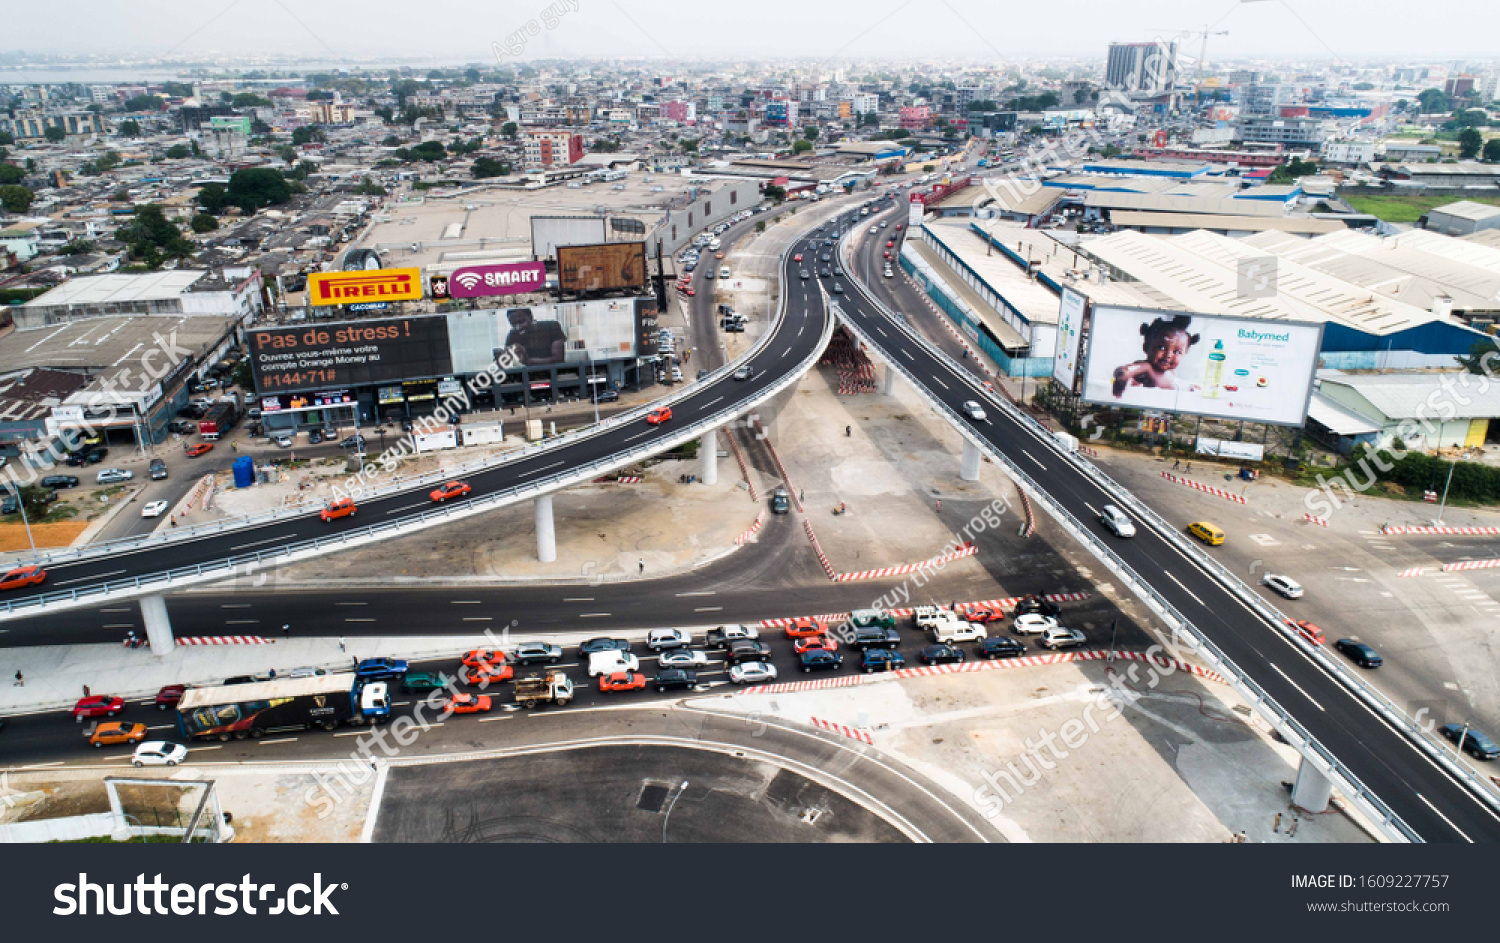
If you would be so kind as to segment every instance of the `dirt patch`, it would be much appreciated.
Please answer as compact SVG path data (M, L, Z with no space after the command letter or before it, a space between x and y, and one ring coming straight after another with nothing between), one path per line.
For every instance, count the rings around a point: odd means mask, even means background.
M110 812L107 790L101 781L52 783L33 787L46 795L43 800L27 807L14 821L34 821ZM185 788L172 786L152 787L121 785L119 789L122 806L127 813L148 824L175 820Z
M37 547L53 548L70 546L88 526L87 522L77 521L37 524L31 526L31 536ZM0 524L0 552L13 552L29 550L30 546L25 526L21 524Z

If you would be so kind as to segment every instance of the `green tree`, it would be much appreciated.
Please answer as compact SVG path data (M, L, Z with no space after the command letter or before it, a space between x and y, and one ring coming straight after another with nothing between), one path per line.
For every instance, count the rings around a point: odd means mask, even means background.
M818 137L820 129L815 125L807 125L802 130L802 137L809 141L816 141Z
M0 203L8 212L17 214L24 213L32 203L34 196L33 192L24 186L14 185L0 185Z
M215 217L207 213L198 213L191 218L190 226L194 233L202 234L219 229L219 222Z
M407 161L439 161L445 159L447 153L443 143L436 141L425 141L407 150Z
M127 119L119 124L117 128L117 133L124 136L131 137L138 137L141 133L141 129L139 123L132 119Z
M321 128L314 126L303 126L293 130L291 140L293 145L301 147L314 142L321 142L325 140L325 135Z
M0 163L0 185L17 185L23 180L26 174L22 168L14 164L4 163Z
M0 132L0 145L7 146L15 146L15 139L12 133L8 132Z
M393 123L394 117L394 110L389 106L382 105L377 107L373 110L376 115L381 118L385 124L389 124Z
M227 202L240 206L246 213L251 213L263 207L287 202L291 194L287 181L279 171L268 168L245 168L234 172L226 191Z
M20 499L23 505L28 522L36 523L43 520L51 509L51 505L56 499L55 492L40 485L26 485L19 488Z
M200 189L196 199L200 206L208 213L217 213L222 211L230 202L227 191L224 185L217 183L209 183Z
M359 185L355 188L353 192L358 195L384 196L387 192L385 188L381 186L369 177L364 177Z
M861 127L869 127L871 126L878 127L879 123L879 115L875 112L866 112L861 115L859 123Z
M248 92L235 94L231 100L231 104L237 108L262 107L267 107L272 104L270 100L256 94Z
M95 248L94 242L87 240L73 240L63 246L59 251L61 254L69 256L87 254L93 252Z
M129 98L123 103L123 107L126 112L159 112L164 110L166 102L161 98L154 95L141 95Z
M1460 133L1458 138L1461 159L1472 159L1478 156L1484 143L1483 135L1476 128L1466 127Z
M1449 111L1448 97L1440 90L1436 88L1430 88L1421 92L1417 97L1420 113L1435 113Z
M131 223L119 231L117 238L129 245L132 258L138 259L151 268L158 268L164 259L189 257L194 251L193 244L184 237L175 223L166 218L161 207L155 204L137 207Z
M774 184L769 184L762 190L764 197L779 204L786 199L786 193L785 188Z
M334 92L330 90L315 90L309 92L306 96L306 101L333 100L335 96Z
M504 137L512 139L516 138L518 134L518 125L514 122L507 122L502 125L501 133Z
M1304 161L1294 156L1289 163L1277 167L1267 179L1270 184L1289 184L1301 177L1318 173L1318 166L1315 161L1310 160Z
M188 145L178 144L168 148L165 152L165 156L170 159L184 159L190 157L192 153L191 149Z
M1484 375L1492 372L1492 369L1486 369L1487 365L1485 361L1487 356L1492 357L1497 354L1500 350L1494 341L1482 341L1471 344L1469 355L1460 355L1456 357L1458 364L1471 374Z
M1489 162L1500 162L1500 138L1493 138L1485 141L1482 151L1482 159Z
M472 176L478 179L507 176L511 173L511 167L508 163L489 157L479 157L472 162L471 169Z
M382 146L394 147L398 147L403 143L403 139L393 134L385 137L381 142Z
M63 128L56 126L50 126L45 129L44 134L45 139L52 143L59 143L66 139L66 133Z
M967 110L972 111L992 112L999 110L996 102L992 100L975 100L968 103Z
M799 139L792 144L792 151L795 153L804 153L813 149L813 144L809 140Z

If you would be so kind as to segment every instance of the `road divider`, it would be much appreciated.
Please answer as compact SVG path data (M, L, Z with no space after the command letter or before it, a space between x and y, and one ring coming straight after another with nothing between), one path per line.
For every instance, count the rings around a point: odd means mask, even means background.
M1163 470L1160 475L1169 481L1240 504L1249 504L1244 497L1217 487L1202 484L1193 480L1177 476Z

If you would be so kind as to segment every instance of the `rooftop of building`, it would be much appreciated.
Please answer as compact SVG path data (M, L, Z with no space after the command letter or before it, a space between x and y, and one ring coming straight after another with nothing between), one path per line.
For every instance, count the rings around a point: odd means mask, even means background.
M1432 208L1429 213L1440 213L1473 221L1480 221L1500 216L1500 206L1461 200Z
M1356 392L1388 419L1409 419L1433 416L1432 393L1455 381L1453 373L1391 373L1387 374L1344 374L1321 377L1320 388L1326 392L1330 386L1344 386ZM1500 416L1500 385L1486 381L1482 377L1461 373L1456 378L1465 382L1460 396L1444 396L1444 401L1454 412L1452 419L1492 418Z
M73 278L27 303L27 307L40 307L102 305L171 300L190 290L194 283L208 275L208 271L178 269L138 274L114 273Z
M15 376L34 368L88 375L96 382L106 377L115 377L116 388L134 393L149 390L163 372L162 366L184 349L199 358L233 331L239 319L229 316L162 316L128 315L74 320L59 326L11 333L0 338L0 376Z
M1058 316L1058 295L1045 285L1031 278L1022 267L1005 254L988 245L985 238L973 230L972 220L964 219L939 220L923 224L926 236L947 250L1030 323L1056 324ZM1025 251L1025 234L1036 230L1026 230L1014 225L987 222L983 225L992 235L1011 246L1019 244ZM970 305L989 307L976 299ZM1005 337L997 330L997 336Z

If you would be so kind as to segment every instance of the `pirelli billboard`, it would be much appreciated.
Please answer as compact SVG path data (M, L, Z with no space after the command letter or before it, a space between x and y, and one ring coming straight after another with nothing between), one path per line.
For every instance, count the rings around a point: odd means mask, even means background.
M419 300L423 297L423 285L420 268L399 268L356 271L315 273L308 276L307 298L310 305L319 306Z

